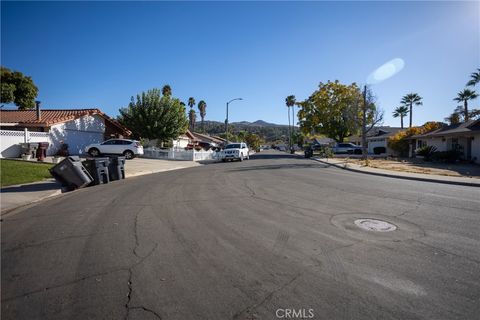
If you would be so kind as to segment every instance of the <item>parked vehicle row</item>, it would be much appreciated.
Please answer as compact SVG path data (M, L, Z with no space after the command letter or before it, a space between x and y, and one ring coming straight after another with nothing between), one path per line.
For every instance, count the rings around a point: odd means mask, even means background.
M322 145L316 144L308 146L304 151L305 157L308 158L312 157L313 155L326 156L330 153L337 154L362 154L362 147L351 143L339 143L331 147L327 145Z
M333 147L332 148L332 152L336 154L340 154L344 153L349 154L361 154L362 152L362 147L354 144L352 143L338 143Z

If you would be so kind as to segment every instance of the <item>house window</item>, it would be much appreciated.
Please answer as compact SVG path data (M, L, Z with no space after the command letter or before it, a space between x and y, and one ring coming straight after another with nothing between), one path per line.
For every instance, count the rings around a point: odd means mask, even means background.
M460 150L461 147L458 142L458 138L452 138L451 141L451 150Z
M417 143L417 148L421 148L427 146L427 145L426 141L422 140L418 140Z

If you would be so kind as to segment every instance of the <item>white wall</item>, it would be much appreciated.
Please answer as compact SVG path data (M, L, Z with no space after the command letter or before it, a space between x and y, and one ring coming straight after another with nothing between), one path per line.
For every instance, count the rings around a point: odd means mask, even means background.
M21 152L21 148L19 144L26 142L46 142L50 143L49 150L47 150L47 156L52 147L51 142L50 135L45 132L39 132L8 130L0 130L0 158L15 158L20 156Z
M368 142L368 153L374 153L374 148L379 147L387 147L386 144L386 140L384 139L373 139L371 140L367 140Z
M476 156L475 162L478 164L480 164L480 133L473 135L472 146L471 155L473 160Z
M183 149L181 148L186 148L190 142L190 139L187 137L182 137L182 136L177 139L174 139L172 143L174 148Z
M76 155L84 153L84 149L88 144L103 142L104 140L105 125L104 120L101 116L97 115L86 116L70 121L52 126L50 132L51 140L55 148L53 154L58 150L62 142L68 144L69 148L69 153L72 155Z
M75 155L84 153L84 149L88 144L104 142L105 123L103 118L97 114L92 116L85 116L78 119L59 124L52 126L49 132L37 132L29 131L27 135L26 142L49 142L49 147L47 151L48 156L54 155L59 150L62 143L68 144L70 154ZM21 152L21 148L19 144L25 142L24 131L1 130L1 157L18 157Z
M207 151L185 150L179 149L175 150L174 148L167 150L163 150L155 148L145 148L144 153L141 157L145 158L162 159L179 160L190 161L194 161L211 160L218 159L219 153L211 150Z
M422 138L420 140L425 142L427 146L435 146L437 149L437 151L447 151L447 139L444 139L446 141L442 141L443 139L444 138Z

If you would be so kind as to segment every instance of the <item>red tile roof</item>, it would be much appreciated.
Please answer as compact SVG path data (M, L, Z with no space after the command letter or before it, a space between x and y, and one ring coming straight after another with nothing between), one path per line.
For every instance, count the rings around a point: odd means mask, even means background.
M48 127L60 123L77 119L84 116L91 115L99 115L112 124L122 130L129 135L131 132L115 120L112 119L98 109L41 109L41 118L37 121L36 111L35 109L31 110L0 110L0 123L17 123L25 126Z

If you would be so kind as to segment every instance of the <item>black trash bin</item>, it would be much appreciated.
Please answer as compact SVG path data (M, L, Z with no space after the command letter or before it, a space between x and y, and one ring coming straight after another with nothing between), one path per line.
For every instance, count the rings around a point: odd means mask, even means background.
M82 162L84 166L89 172L93 179L92 185L104 184L109 183L110 179L109 178L109 162L110 164L109 158L90 158Z
M81 188L86 186L90 184L93 180L91 176L87 170L83 166L81 162L79 157L73 156L69 156L49 170L53 177L61 183L65 187L72 189Z
M109 170L110 180L112 181L116 180L125 179L125 168L124 170L125 164L125 157L123 156L111 156L110 159Z

